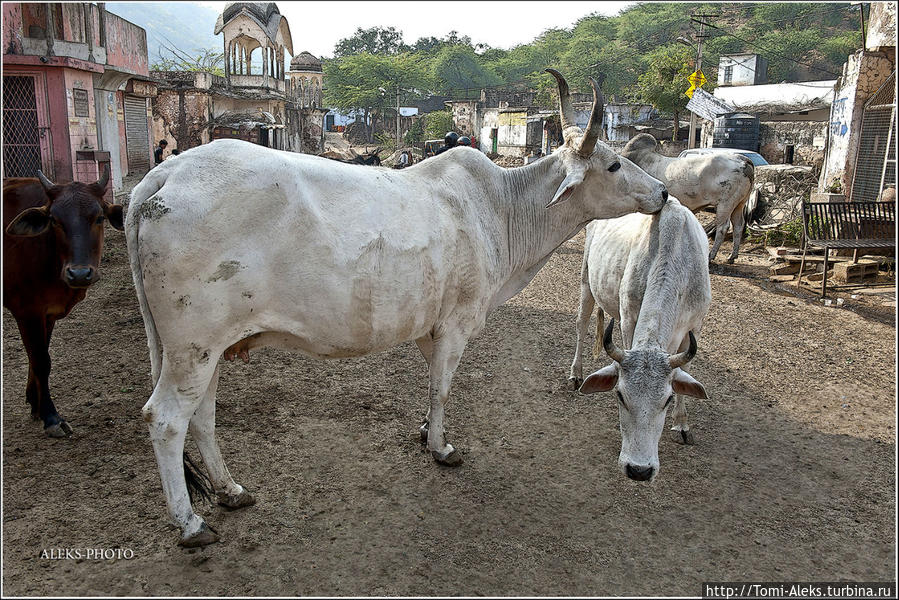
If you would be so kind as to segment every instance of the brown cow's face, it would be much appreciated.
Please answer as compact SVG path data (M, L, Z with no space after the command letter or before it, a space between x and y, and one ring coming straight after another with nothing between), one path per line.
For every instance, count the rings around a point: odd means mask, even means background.
M54 236L58 254L62 261L61 279L72 288L86 288L99 280L99 263L102 252L104 225L107 221L116 229L123 230L122 205L110 205L103 198L105 186L75 182L69 184L52 186L46 190L49 201L43 207L26 209L16 217L6 230L12 235L31 236L47 233Z

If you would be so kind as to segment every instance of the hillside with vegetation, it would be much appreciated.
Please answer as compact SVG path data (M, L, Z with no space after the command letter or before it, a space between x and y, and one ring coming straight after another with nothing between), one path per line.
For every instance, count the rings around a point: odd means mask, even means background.
M592 13L567 28L547 30L532 42L507 50L472 44L470 38L455 31L442 38L421 38L410 45L394 27L358 29L355 35L337 43L333 57L324 60L327 104L344 110L383 113L395 105L398 86L404 103L420 95L440 95L455 98L478 97L481 88L495 86L541 89L540 99L550 103L555 82L542 71L549 65L562 71L574 90L590 91L588 77L604 77L602 88L607 97L649 103L669 114L682 111L688 100L683 93L689 86L685 78L694 70L696 48L676 41L680 36L695 44L700 25L690 15L704 15L703 73L714 83L720 54L757 53L767 59L769 82L836 79L848 55L863 46L858 5L816 3L648 3L635 5L611 18Z

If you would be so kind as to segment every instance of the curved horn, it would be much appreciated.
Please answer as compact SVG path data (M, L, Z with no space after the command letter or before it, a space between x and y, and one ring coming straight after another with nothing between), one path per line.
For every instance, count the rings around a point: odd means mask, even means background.
M46 192L47 191L56 185L46 177L41 170L37 170L37 176Z
M686 351L669 356L669 364L672 369L680 367L684 365L688 362L693 359L697 351L697 345L695 337L691 329L689 332L689 346Z
M108 163L104 167L103 172L99 179L95 184L105 190L109 180L110 171Z
M601 132L604 113L604 99L600 88L600 84L593 77L589 78L593 91L594 98L591 113L584 137L582 139L578 154L585 158L591 155ZM600 81L604 78L601 74Z
M620 364L624 358L624 352L613 343L612 336L615 320L611 319L609 324L606 328L603 338L603 346L608 355L614 360Z
M563 135L566 128L576 126L573 109L569 95L569 88L567 83L561 73L554 69L548 68L544 71L554 76L557 81L559 90L560 112L560 119Z

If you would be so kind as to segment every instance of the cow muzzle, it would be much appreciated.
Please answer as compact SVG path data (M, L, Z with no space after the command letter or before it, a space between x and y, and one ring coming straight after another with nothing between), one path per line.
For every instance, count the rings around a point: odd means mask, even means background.
M84 288L88 287L99 280L99 274L96 269L90 266L77 266L73 265L65 268L64 273L64 281L69 287L76 288Z
M625 473L630 479L638 481L647 481L651 479L655 473L654 467L650 466L642 466L631 464L627 464L625 467Z

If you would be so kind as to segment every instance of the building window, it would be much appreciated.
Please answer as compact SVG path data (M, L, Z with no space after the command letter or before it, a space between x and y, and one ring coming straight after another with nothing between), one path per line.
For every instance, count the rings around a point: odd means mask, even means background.
M724 84L728 84L732 83L733 70L733 66L726 66L724 69Z

